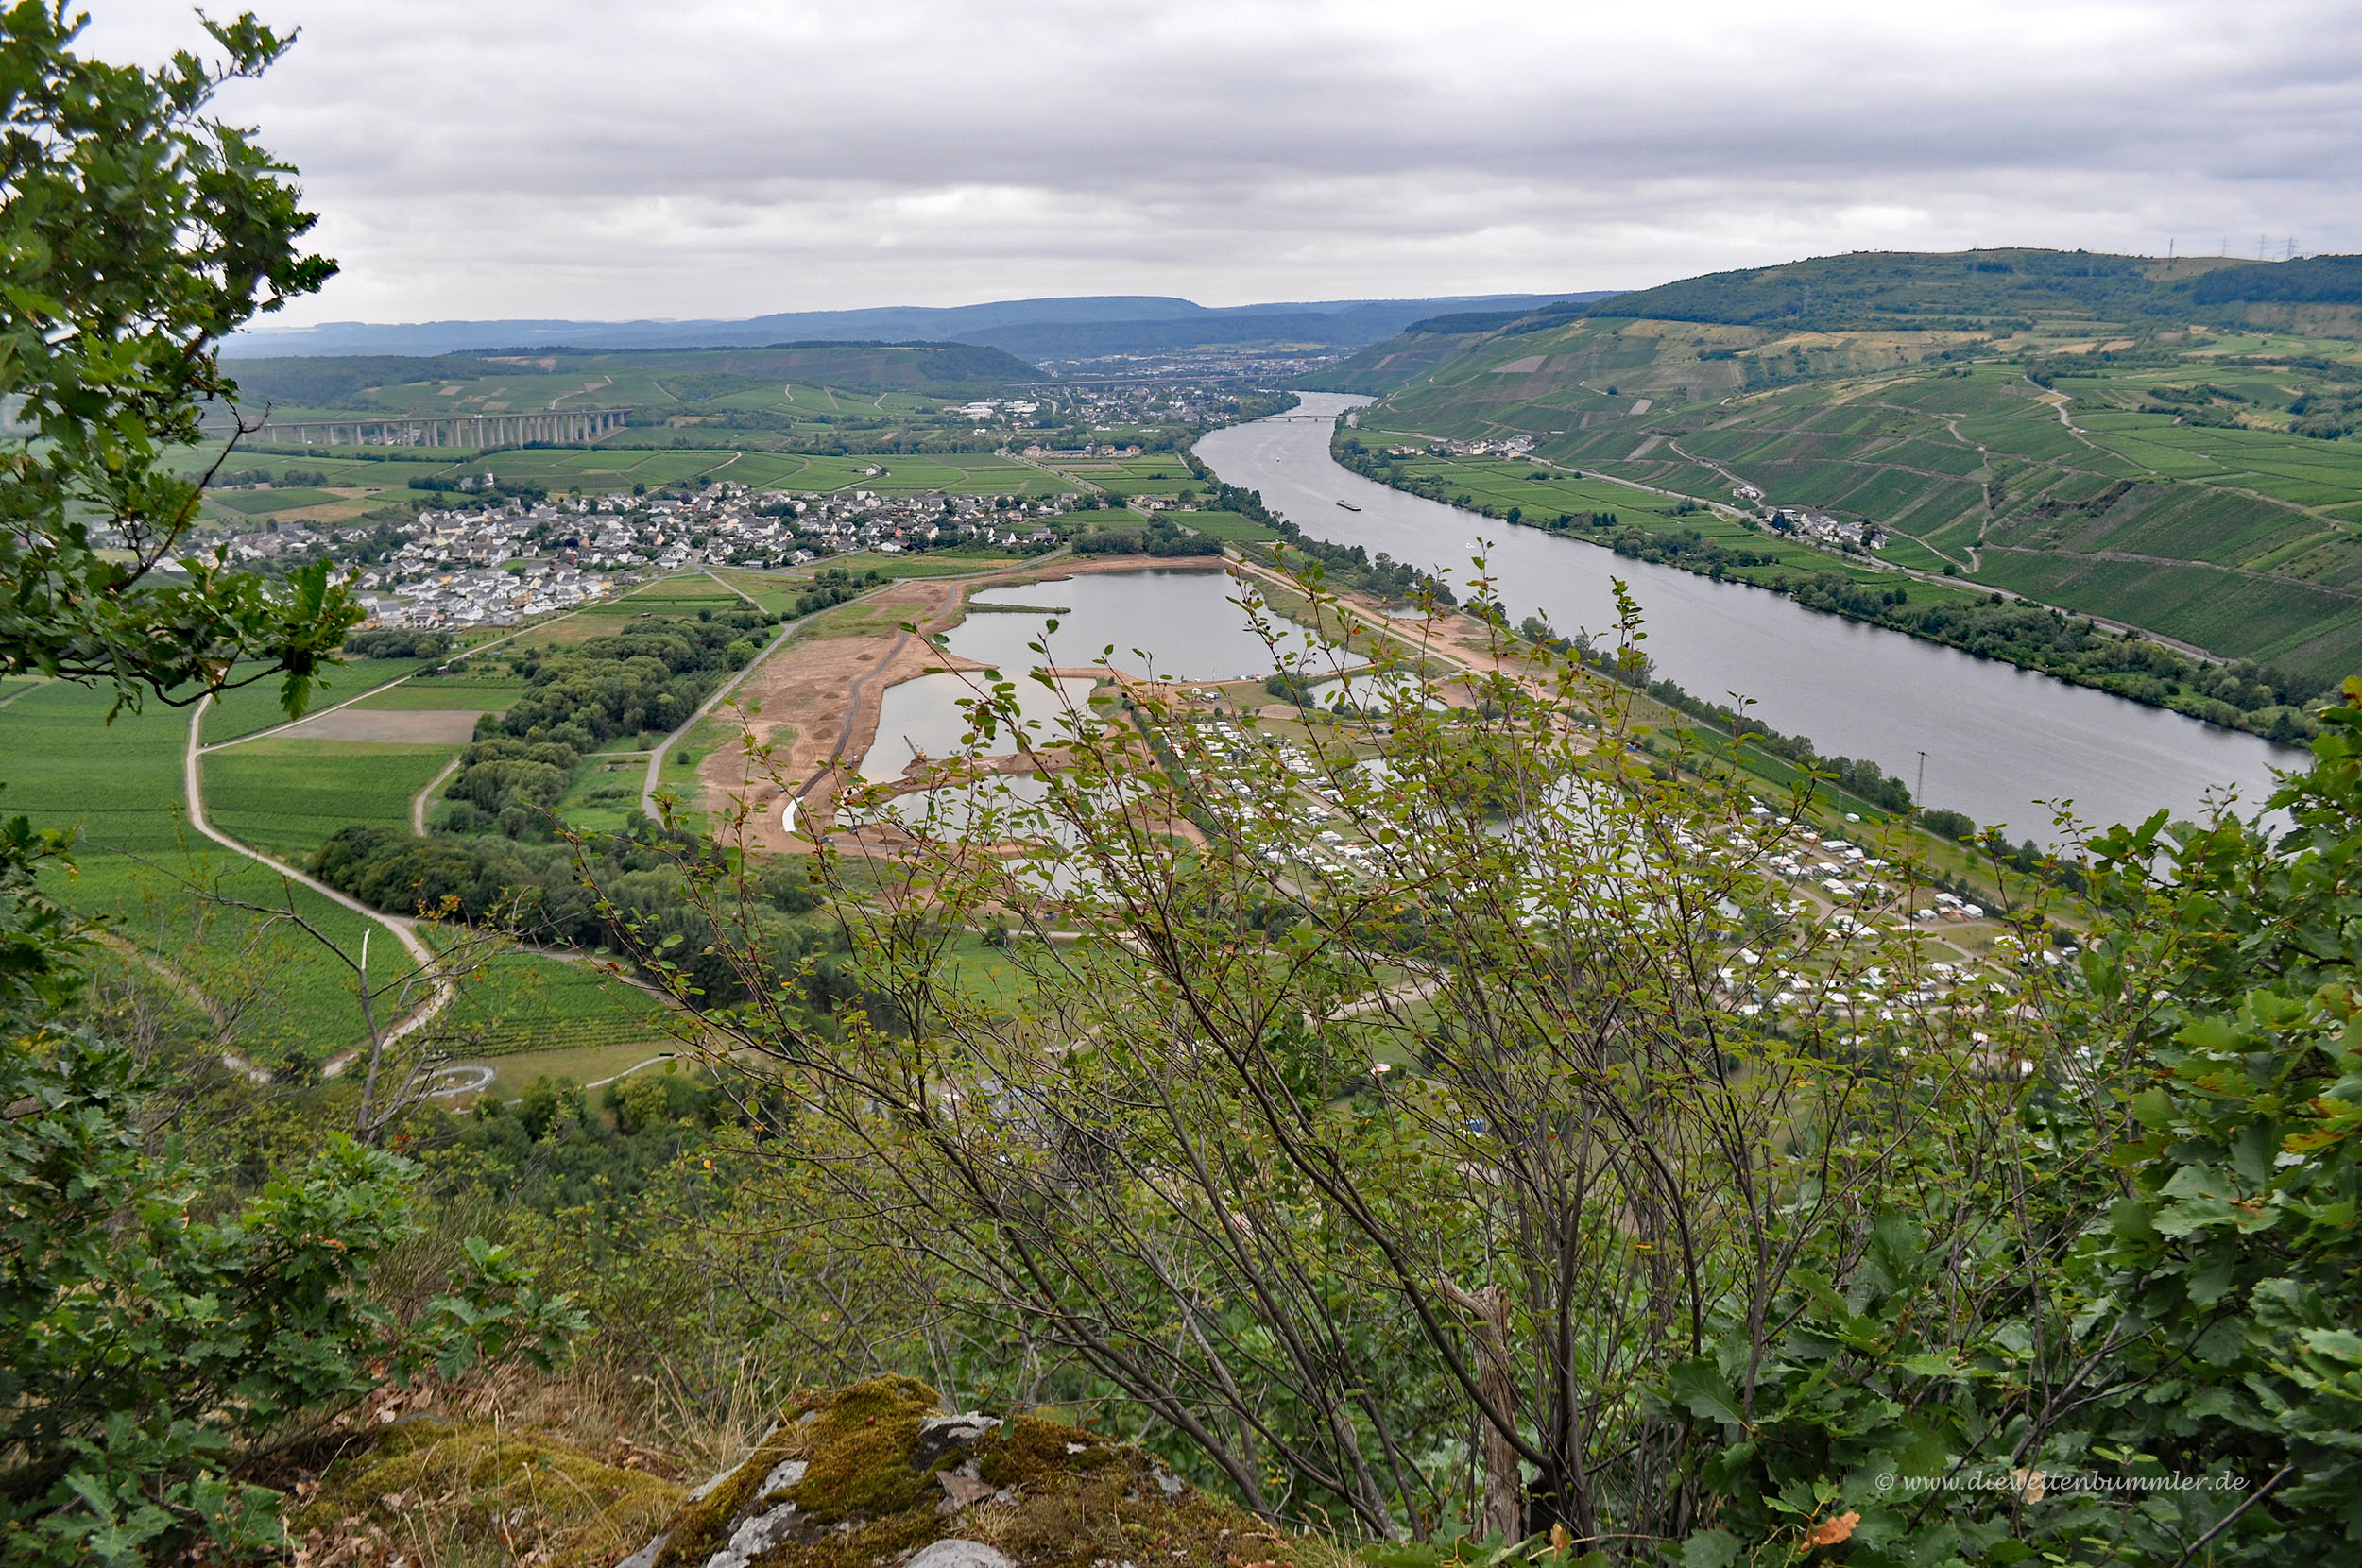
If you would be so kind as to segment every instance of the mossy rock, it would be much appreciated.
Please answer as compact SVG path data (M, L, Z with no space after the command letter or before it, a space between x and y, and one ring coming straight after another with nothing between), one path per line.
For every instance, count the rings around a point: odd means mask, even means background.
M1306 1568L1338 1559L1333 1549L1307 1538L1289 1537L1251 1514L1184 1485L1155 1457L1073 1427L1029 1416L1002 1420L939 1411L933 1391L909 1379L889 1376L793 1400L748 1458L693 1493L658 1538L628 1560L632 1568L868 1568L898 1564L938 1541L963 1541L988 1546L1022 1568L1082 1568L1126 1560L1176 1568Z
M430 1418L407 1421L329 1468L318 1491L290 1521L292 1535L330 1549L375 1540L414 1554L425 1543L445 1559L478 1550L505 1551L512 1542L529 1542L552 1568L592 1568L612 1562L679 1508L688 1489L652 1474L607 1464L552 1436L471 1421L456 1423Z

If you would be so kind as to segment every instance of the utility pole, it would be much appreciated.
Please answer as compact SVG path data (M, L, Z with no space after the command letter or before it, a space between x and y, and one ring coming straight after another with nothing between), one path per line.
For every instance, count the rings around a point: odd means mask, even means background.
M1913 797L1914 801L1922 810L1925 806L1925 771L1927 753L1923 749L1918 751L1918 764L1917 782Z

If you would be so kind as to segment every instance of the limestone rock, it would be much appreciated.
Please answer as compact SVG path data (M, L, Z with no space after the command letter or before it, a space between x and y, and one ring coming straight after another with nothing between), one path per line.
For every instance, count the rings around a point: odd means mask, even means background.
M744 1568L756 1558L769 1551L788 1538L795 1522L796 1505L790 1501L748 1519L737 1526L726 1546L707 1559L704 1568Z
M1013 1559L989 1545L963 1539L946 1538L924 1547L905 1564L903 1568L1017 1568Z

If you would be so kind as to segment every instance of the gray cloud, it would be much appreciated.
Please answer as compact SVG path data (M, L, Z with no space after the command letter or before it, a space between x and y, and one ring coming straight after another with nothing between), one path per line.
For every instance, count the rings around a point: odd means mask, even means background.
M1175 292L1207 302L1617 286L1837 249L2027 243L2138 250L2278 247L2362 250L2362 9L2338 0L2217 3L1746 4L1225 4L1172 0L868 0L868 4L579 0L285 0L264 14L304 34L286 62L228 103L297 166L345 275L286 319L698 315L1081 292ZM93 48L151 59L196 35L189 11L163 0L94 0Z

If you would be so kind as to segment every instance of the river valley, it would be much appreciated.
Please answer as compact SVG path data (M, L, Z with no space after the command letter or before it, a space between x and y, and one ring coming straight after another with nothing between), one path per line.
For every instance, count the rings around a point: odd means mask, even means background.
M2162 806L2185 816L2229 789L2251 810L2271 791L2274 769L2302 764L2302 752L1877 627L1805 609L1782 595L1627 557L1400 492L1344 469L1328 455L1334 418L1368 398L1309 392L1296 411L1214 432L1199 442L1196 454L1225 483L1260 492L1265 504L1318 538L1384 553L1466 584L1481 538L1496 591L1514 621L1536 612L1563 630L1612 635L1615 614L1611 578L1624 579L1643 607L1649 635L1643 646L1660 673L1707 701L1754 698L1754 713L1772 728L1809 738L1823 754L1868 758L1913 785L1925 752L1926 803L2006 825L2013 837L2055 838L2051 801L2068 802L2084 822L2138 821Z

